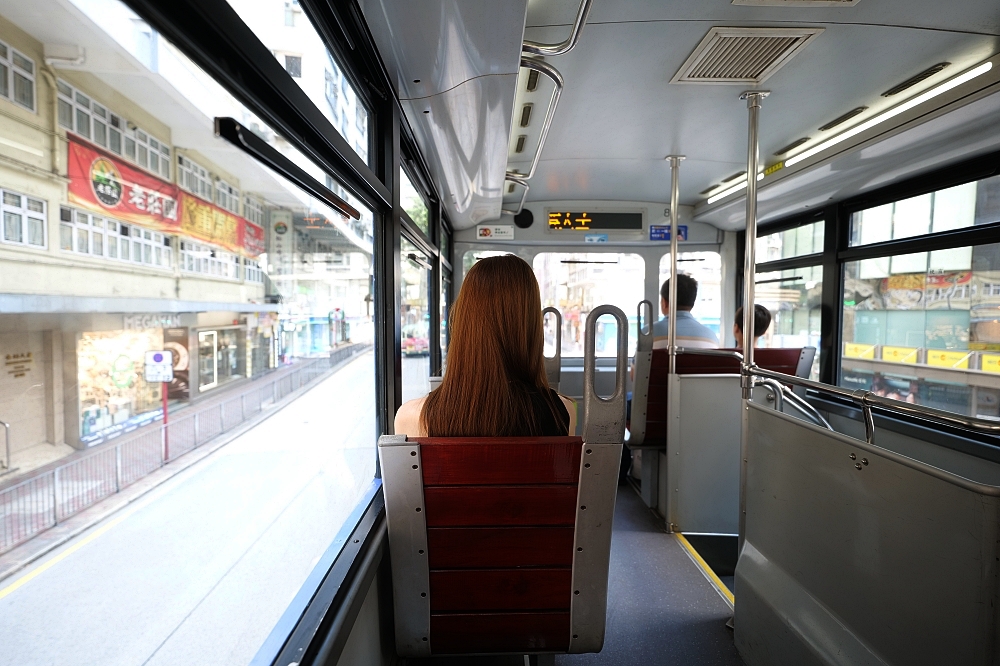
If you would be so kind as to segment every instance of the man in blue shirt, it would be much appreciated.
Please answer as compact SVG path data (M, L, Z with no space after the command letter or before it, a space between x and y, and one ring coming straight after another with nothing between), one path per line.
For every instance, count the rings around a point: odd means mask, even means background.
M698 348L719 348L718 337L707 327L697 321L691 313L697 297L698 282L687 274L677 274L677 319L676 342L677 347ZM661 285L661 311L664 317L653 324L654 348L668 348L669 327L669 309L670 279Z

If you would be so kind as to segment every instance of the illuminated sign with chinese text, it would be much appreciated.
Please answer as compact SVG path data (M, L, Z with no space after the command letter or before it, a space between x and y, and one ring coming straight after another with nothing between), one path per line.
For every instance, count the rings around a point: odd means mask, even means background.
M642 227L642 213L604 212L567 212L549 211L548 216L548 228L554 231L571 230L580 231L601 230L640 231Z

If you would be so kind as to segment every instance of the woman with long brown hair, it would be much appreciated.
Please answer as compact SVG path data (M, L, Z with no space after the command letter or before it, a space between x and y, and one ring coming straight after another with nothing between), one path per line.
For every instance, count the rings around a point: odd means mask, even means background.
M543 359L543 326L538 283L529 265L515 255L479 259L466 276L451 313L447 370L439 388L422 398L409 401L400 407L395 420L395 434L443 437L553 436L575 433L575 402L559 395L548 386Z

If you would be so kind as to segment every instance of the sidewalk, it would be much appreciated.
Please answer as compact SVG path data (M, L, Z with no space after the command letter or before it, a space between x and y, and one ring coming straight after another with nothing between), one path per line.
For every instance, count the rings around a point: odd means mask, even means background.
M325 376L344 361L369 349L368 345L354 345L337 350L332 356L307 360L263 377L258 382L242 383L244 391L232 390L193 405L176 416L171 414L167 425L158 422L111 441L74 454L24 475L0 488L0 553L7 552L104 499L116 494L171 462L259 415L292 394L297 394L320 377Z

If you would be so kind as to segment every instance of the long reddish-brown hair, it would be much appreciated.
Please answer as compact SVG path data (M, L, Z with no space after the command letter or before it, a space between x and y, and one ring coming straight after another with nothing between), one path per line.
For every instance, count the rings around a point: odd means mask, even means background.
M537 436L542 434L540 421L534 407L540 397L551 412L555 423L568 426L547 383L543 357L543 325L538 284L530 266L513 254L480 259L467 274L451 313L447 369L440 387L428 394L419 419L427 436Z

